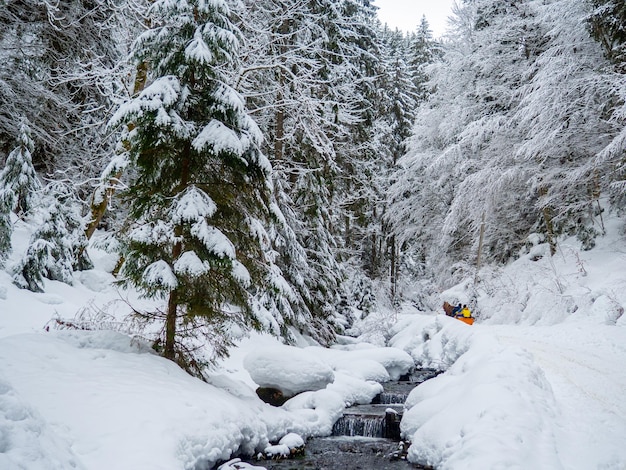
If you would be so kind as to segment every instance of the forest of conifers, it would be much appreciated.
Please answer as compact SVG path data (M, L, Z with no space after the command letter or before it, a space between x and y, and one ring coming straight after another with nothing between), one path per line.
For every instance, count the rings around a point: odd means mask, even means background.
M366 311L378 296L397 298L408 284L427 290L450 285L474 274L478 263L497 264L512 260L527 243L543 241L555 249L558 237L575 234L588 249L603 232L603 211L624 209L626 142L626 3L622 0L463 0L456 4L446 37L434 39L425 17L410 35L379 24L374 0L0 0L0 249L0 263L20 287L43 292L46 279L72 283L75 270L90 269L88 245L120 254L114 272L121 285L162 301L163 307L142 316L162 325L155 343L167 358L182 358L198 339L210 342L216 357L226 352L233 325L287 334L289 325L308 332L324 344L349 324L352 309ZM14 252L11 238L17 223L28 225L31 235L26 252Z

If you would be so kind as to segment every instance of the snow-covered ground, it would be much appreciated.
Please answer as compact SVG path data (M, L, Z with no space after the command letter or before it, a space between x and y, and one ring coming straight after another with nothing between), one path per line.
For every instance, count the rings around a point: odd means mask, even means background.
M252 453L268 448L280 453L303 438L328 434L347 404L366 403L382 389L378 383L398 376L415 362L423 366L444 368L447 372L419 386L410 394L401 429L412 442L409 459L441 469L626 469L626 315L626 246L616 220L609 233L593 251L579 252L574 241L564 241L553 258L544 257L545 246L532 247L526 256L500 270L484 269L475 293L477 322L471 327L443 315L442 311L419 312L407 305L399 312L381 312L358 325L366 339L373 325L390 325L388 348L347 339L333 349L323 349L301 337L296 347L285 347L269 336L256 334L243 339L213 374L208 384L187 375L172 363L152 353L146 343L116 331L45 330L52 317L72 318L82 309L107 308L117 316L129 307L119 297L142 303L132 292L119 292L111 283L111 258L95 251L96 270L78 274L74 287L48 281L44 295L16 289L7 273L0 271L0 470L194 469L224 460L241 451ZM261 403L254 391L259 382L271 386L277 381L299 394L280 408ZM440 294L436 301L470 301L470 282ZM14 245L18 251L24 235L17 231Z

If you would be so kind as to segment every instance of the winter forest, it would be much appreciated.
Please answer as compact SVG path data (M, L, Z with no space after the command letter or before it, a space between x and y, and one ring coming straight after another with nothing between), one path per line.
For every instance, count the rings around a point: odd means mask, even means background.
M166 358L184 353L184 338L211 330L209 358L224 352L229 340L222 330L226 322L283 333L290 324L326 344L350 322L350 307L366 310L377 296L399 297L402 283L454 284L482 263L507 263L534 233L552 245L561 234L575 234L590 248L604 229L600 198L608 194L615 209L623 208L625 129L626 7L619 1L468 1L457 4L450 33L443 41L433 39L425 18L411 35L387 29L377 22L375 5L368 1L159 1L123 0L18 2L5 0L1 8L0 151L4 165L0 178L0 245L4 261L11 251L12 213L35 226L26 252L9 269L16 284L36 292L43 290L42 278L72 283L74 271L91 266L84 249L97 229L107 229L106 248L119 254L118 279L165 303L150 319L163 325L158 338ZM484 227L484 244L478 255L480 226Z
M110 329L141 338L157 353L206 382L208 371L227 358L243 332L266 332L294 345L301 334L329 347L384 305L391 311L409 303L421 312L439 309L439 293L467 281L466 300L476 309L481 279L499 272L541 244L548 248L547 259L557 254L560 240L575 239L585 254L606 237L611 220L624 221L626 178L626 3L622 0L458 0L445 35L435 39L425 16L410 34L392 29L378 21L376 0L0 0L0 287L0 300L15 288L47 296L54 280L74 287L94 266L93 252L103 253L121 302L75 307L76 315L56 314L55 328L72 331Z

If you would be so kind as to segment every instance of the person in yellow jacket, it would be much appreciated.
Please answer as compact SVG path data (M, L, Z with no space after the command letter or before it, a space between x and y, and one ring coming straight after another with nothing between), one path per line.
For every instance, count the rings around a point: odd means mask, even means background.
M471 312L467 305L463 305L463 307L461 311L461 315L465 318L470 318L471 316Z

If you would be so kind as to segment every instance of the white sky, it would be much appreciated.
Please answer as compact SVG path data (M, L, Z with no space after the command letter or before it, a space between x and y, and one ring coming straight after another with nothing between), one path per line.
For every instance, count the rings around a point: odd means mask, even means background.
M396 27L407 32L414 31L421 20L422 15L426 15L428 21L435 37L441 36L445 30L447 17L451 14L451 10L454 0L375 0L374 4L379 7L378 14L381 22L389 24L392 28Z

